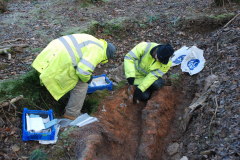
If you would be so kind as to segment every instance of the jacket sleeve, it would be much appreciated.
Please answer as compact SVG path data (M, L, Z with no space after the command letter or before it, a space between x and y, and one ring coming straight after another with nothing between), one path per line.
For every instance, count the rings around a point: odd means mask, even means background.
M172 60L170 59L168 63L169 64L163 65L165 64L161 64L158 69L152 70L150 72L143 80L141 83L142 84L139 84L138 88L143 92L147 91L145 90L147 89L159 78L163 76L168 71L172 65Z
M142 42L140 43L136 46L129 52L125 55L124 60L124 67L126 78L133 77L135 77L136 74L135 63L136 60L140 60L142 56L144 53L145 49L147 45L147 43L146 42Z
M92 73L94 70L97 64L100 63L103 58L102 58L101 54L98 53L101 52L97 47L90 47L87 52L85 52L80 60L76 69L76 73L81 80L85 83L89 81L91 77Z

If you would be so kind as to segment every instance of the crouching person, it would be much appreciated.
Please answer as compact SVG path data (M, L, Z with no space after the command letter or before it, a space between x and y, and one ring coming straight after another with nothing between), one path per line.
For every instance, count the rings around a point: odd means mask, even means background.
M125 74L129 84L132 85L136 85L137 87L134 94L133 98L138 100L141 101L145 101L149 100L151 95L153 91L159 90L164 84L164 80L162 78L163 75L169 70L172 65L171 55L172 56L174 52L174 51L171 45L168 44L160 45L156 43L152 42L141 42L136 46L128 53L126 55L124 59L124 66Z
M110 59L112 59L116 51L116 49L114 45L103 40L99 39L87 34L74 34L72 35L64 36L54 40L48 44L48 45L38 56L34 61L32 65L40 74L40 80L42 85L45 85L48 90L57 101L65 94L70 91L70 98L67 104L65 110L64 117L72 120L76 119L81 113L81 110L84 102L88 87L88 83L91 82L93 77L92 74L95 68L100 62L105 63Z

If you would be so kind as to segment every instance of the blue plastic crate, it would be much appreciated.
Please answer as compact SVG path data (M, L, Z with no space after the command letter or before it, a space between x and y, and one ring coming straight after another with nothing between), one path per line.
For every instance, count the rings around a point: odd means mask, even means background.
M22 139L23 141L36 140L54 140L55 134L55 128L53 125L51 128L51 132L41 133L30 133L27 131L26 124L26 115L27 113L36 114L48 114L51 122L52 119L53 121L53 112L51 108L49 111L35 110L29 110L26 108L24 108L22 117L23 127L23 134Z
M88 93L92 93L96 91L97 90L101 90L105 89L112 90L112 86L113 86L112 82L107 78L105 74L103 74L99 76L93 76L93 80L94 78L103 77L104 75L106 82L109 84L100 86L94 86L92 87L93 86L88 86L87 94Z

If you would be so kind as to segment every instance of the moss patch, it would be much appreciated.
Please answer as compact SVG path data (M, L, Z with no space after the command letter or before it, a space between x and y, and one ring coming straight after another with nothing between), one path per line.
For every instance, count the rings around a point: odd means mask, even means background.
M90 115L97 111L99 107L99 103L100 104L102 99L104 99L108 94L109 96L109 91L106 89L102 90L98 90L93 93L89 95L89 97L85 99L83 106L82 111L89 114Z
M16 97L22 94L24 98L16 102L15 101L18 111L22 112L24 108L27 108L31 110L46 110L53 109L54 117L62 115L66 104L67 104L68 94L64 96L58 101L55 100L51 95L46 88L40 85L39 77L37 71L33 69L32 70L26 73L27 74L23 74L17 79L11 79L3 81L0 84L0 101L3 102L9 99L15 98Z

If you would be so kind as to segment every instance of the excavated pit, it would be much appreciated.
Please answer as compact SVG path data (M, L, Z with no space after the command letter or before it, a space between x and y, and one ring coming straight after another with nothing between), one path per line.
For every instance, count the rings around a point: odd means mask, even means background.
M182 131L181 127L178 123L178 119L187 103L190 101L180 92L170 86L164 86L161 90L154 92L151 98L148 102L133 103L132 96L134 92L133 88L130 93L127 92L129 86L123 86L120 90L116 91L113 95L106 98L102 101L99 109L94 116L98 118L99 122L82 127L78 130L71 133L70 137L75 137L76 147L76 152L79 159L84 159L88 160L97 159L126 159L130 160L141 159L165 159L169 156L166 152L166 148L171 141L177 138L181 135ZM102 111L103 107L103 105L106 111ZM178 103L180 99L182 103Z

